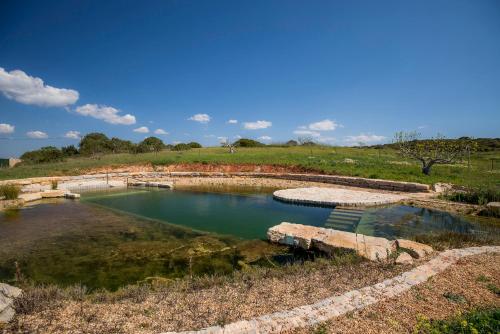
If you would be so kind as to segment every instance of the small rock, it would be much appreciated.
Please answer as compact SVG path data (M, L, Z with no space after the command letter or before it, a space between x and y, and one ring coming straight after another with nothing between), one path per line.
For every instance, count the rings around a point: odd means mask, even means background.
M424 244L409 240L403 239L397 239L396 241L399 248L402 248L407 249L414 253L416 258L420 258L432 253L434 249L430 246Z
M413 262L413 258L408 253L404 252L403 252L396 258L395 263L398 264L412 264Z
M489 202L487 205L488 210L489 210L494 213L498 215L500 214L500 202Z
M13 299L17 297L21 294L22 290L18 288L4 283L0 283L0 323L8 323L15 316L15 312L12 306Z
M435 183L433 186L433 190L437 193L444 193L449 192L453 190L453 185L448 183Z

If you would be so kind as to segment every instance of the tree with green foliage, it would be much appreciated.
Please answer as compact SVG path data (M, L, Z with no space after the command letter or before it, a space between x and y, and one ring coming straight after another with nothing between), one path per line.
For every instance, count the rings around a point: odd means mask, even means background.
M196 142L191 142L186 145L188 145L192 148L202 148L202 145L200 143Z
M183 143L179 143L175 145L172 148L173 151L182 151L191 149L191 147L187 144Z
M158 152L164 149L165 145L162 140L156 137L148 137L139 143L137 147L138 152L142 153L151 152Z
M415 159L421 162L422 166L422 171L425 175L429 175L433 165L438 164L451 164L455 163L463 158L465 154L469 154L476 149L477 144L468 138L467 139L447 140L443 135L438 135L434 138L423 140L419 140L420 134L416 132L398 132L395 136L395 142L401 155L407 157Z
M41 149L32 151L25 152L20 158L25 163L42 163L62 161L64 157L62 151L55 147L51 146L43 147Z
M262 147L266 145L262 143L255 140L250 139L246 138L242 138L233 143L233 146L238 147Z
M82 138L79 144L80 150L80 154L85 155L93 155L107 153L112 152L111 143L109 139L105 134L101 133L89 133Z
M121 139L116 137L113 137L109 142L109 146L113 154L114 153L135 153L137 149L136 145L130 141Z

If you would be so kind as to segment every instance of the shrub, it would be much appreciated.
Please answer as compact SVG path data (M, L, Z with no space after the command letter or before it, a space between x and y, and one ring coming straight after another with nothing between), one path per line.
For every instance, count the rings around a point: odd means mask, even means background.
M43 147L41 149L32 151L25 152L20 158L25 163L42 163L62 161L64 157L62 151L55 147L51 146Z
M254 140L245 138L242 138L233 143L233 146L238 147L262 147L266 145L262 143Z
M20 192L20 188L16 185L10 184L3 184L5 185L0 185L0 197L5 197L5 199L10 200L17 199Z
M430 320L424 317L419 317L419 319L415 329L415 333L445 333L468 333L472 334L479 333L500 333L500 308L493 308L491 309L480 309L446 320Z
M448 193L442 195L443 198L451 201L458 202L473 204L484 205L490 202L500 201L500 188L489 187L481 187L469 188L465 191Z
M113 148L110 140L105 134L101 133L91 133L84 136L81 140L79 144L80 149L80 153L84 155L93 155L101 153L107 153L112 152Z
M80 154L79 153L78 149L73 145L68 145L70 146L62 147L61 150L62 154L67 157L72 156Z
M165 145L162 140L156 137L148 137L138 144L137 149L138 152L141 153L154 152L158 152L165 148Z
M191 142L186 145L190 146L192 148L200 148L203 146L200 143L196 142Z
M52 190L56 190L58 186L58 181L56 180L52 180L51 183L51 188Z
M179 143L172 147L172 150L175 151L179 151L188 150L192 148L187 144L183 143Z

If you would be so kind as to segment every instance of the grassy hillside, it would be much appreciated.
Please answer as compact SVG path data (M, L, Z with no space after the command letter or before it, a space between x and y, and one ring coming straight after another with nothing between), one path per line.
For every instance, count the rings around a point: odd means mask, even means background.
M69 158L62 162L19 166L12 169L0 169L0 179L9 179L39 176L72 175L84 173L88 169L99 167L150 163L154 165L166 165L180 163L213 163L236 164L272 164L288 166L297 166L323 173L418 182L430 184L437 182L449 182L465 185L487 184L496 186L500 186L500 152L480 152L473 155L471 161L471 169L467 168L467 162L457 165L437 165L433 168L431 177L423 175L417 162L399 157L395 151L389 148L380 149L368 148L324 147L260 147L258 148L238 148L236 154L229 154L227 148L203 148L180 152L172 151L164 151L157 153L129 154L113 154L105 155L97 159L84 157L74 158ZM492 169L492 158L494 161Z

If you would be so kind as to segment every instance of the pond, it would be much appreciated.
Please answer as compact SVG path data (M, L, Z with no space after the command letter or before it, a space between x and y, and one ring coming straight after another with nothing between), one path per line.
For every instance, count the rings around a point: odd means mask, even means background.
M226 274L249 265L261 265L291 253L288 248L265 242L266 231L270 227L285 221L317 226L332 227L342 230L390 238L401 237L409 238L416 234L452 231L459 233L491 233L488 227L444 212L398 205L362 210L305 206L284 203L274 200L269 190L226 188L221 192L203 189L169 190L147 190L143 188L83 194L81 201L55 200L17 210L0 213L0 281L12 282L16 275L36 283L51 283L65 285L80 283L92 288L105 288L113 290L130 283L180 278L186 275Z

